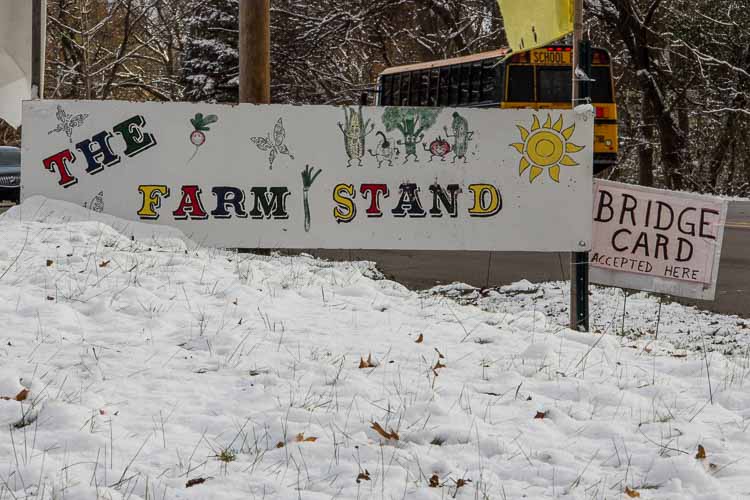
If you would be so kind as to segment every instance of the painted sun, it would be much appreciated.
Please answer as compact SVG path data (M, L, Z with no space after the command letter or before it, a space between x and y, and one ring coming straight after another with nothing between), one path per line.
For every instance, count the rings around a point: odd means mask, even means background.
M528 130L522 126L517 125L520 132L522 142L510 144L522 155L519 165L519 175L523 175L526 171L530 169L530 182L534 182L546 169L551 179L556 182L560 182L561 166L575 167L579 165L569 154L577 153L585 148L569 142L575 130L575 124L563 130L563 121L562 114L553 125L551 115L547 116L545 123L541 126L538 117L534 115L532 127Z

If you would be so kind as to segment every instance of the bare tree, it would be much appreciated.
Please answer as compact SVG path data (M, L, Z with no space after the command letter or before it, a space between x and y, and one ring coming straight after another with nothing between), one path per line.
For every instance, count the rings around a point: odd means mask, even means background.
M599 40L621 56L620 107L621 113L631 121L623 128L638 132L631 142L637 150L638 178L641 184L718 193L747 194L750 174L747 168L750 151L742 138L747 136L750 114L747 95L750 90L750 19L747 9L734 0L699 1L679 0L603 0L589 5L598 25L591 30L600 33Z
M47 98L122 99L149 99L168 100L181 97L181 90L178 83L178 57L182 50L183 25L186 14L183 2L163 0L51 0L48 5L48 43L46 93Z

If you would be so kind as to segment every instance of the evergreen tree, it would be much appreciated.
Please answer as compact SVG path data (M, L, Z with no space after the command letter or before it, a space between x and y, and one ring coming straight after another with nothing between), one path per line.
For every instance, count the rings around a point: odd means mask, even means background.
M239 90L238 73L239 73L238 30L239 0L196 0L192 2L192 14L187 21L187 28L190 34L185 46L182 65L182 76L185 87L184 98L189 101L226 102L237 102Z

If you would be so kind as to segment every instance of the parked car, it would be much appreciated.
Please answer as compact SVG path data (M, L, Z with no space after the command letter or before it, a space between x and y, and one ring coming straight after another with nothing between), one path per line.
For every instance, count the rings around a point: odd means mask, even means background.
M20 148L8 146L0 146L0 201L7 200L18 203L20 199L21 154Z

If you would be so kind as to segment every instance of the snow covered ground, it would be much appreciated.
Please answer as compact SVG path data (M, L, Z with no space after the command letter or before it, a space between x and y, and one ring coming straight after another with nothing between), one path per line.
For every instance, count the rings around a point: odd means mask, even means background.
M620 290L594 289L592 325L599 333L577 333L564 328L568 297L563 284L519 284L489 293L455 285L417 294L383 279L370 263L331 263L307 257L265 257L198 248L177 233L119 221L58 202L37 199L0 217L0 500L23 498L58 499L470 499L567 498L750 499L750 361L747 322L663 303L657 332L658 300L645 295L624 296Z

